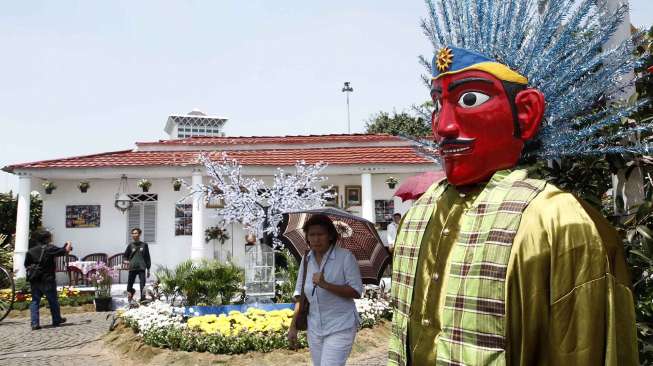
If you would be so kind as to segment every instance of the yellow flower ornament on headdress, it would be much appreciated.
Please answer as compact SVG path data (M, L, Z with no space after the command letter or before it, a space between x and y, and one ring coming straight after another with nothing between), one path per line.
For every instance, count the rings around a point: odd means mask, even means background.
M453 61L453 53L451 49L446 46L438 51L435 61L438 71L443 72L447 71L451 65Z

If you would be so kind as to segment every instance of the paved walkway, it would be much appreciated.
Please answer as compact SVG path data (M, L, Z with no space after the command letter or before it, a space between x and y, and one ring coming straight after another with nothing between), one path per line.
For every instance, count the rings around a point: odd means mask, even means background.
M29 319L6 319L0 323L0 365L23 365L27 366L54 365L62 365L71 366L82 365L87 366L91 365L96 366L112 365L109 356L98 354L97 347L90 347L96 342L100 342L99 338L108 331L112 313L84 313L65 315L68 321L60 327L43 326L42 330L32 331L29 325ZM42 308L41 315L41 325L51 324L51 318L45 315Z
M41 324L46 326L36 332L31 330L28 318L14 319L6 319L0 323L0 365L15 366L44 366L48 365L85 366L101 366L120 365L126 363L117 360L118 356L102 346L100 338L108 332L112 317L112 313L86 313L66 315L68 321L63 326L55 328L44 324L51 324L51 319L43 308L41 314ZM384 346L378 349L349 360L347 366L386 366L386 353Z

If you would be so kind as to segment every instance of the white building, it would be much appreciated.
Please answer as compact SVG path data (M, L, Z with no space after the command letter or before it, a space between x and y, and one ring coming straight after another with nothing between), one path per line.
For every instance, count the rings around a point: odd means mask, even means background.
M296 161L301 160L311 163L323 161L329 164L324 173L337 192L337 201L332 204L349 210L385 227L384 222L394 212L404 213L410 205L393 197L394 191L384 182L390 175L398 178L400 184L405 177L440 168L416 152L411 142L395 136L357 134L343 135L242 137L224 137L220 130L227 119L207 116L200 112L193 112L187 116L169 116L165 129L172 138L153 142L137 142L134 149L11 165L2 169L19 177L19 201L14 262L20 275L24 275L23 262L28 243L29 193L37 190L43 199L43 226L52 229L57 243L71 240L74 246L73 254L80 258L92 253L105 253L109 256L124 252L130 228L137 226L144 230L143 240L149 243L154 268L158 265L172 266L191 257L196 257L233 256L235 262L244 265L244 231L236 225L226 228L232 238L222 246L217 243L205 243L204 230L215 223L216 208L209 208L200 200L189 197L186 188L174 191L172 180L179 177L192 184L208 181L197 158L200 153L209 152L218 157L223 152L240 161L246 175L256 176L269 181L278 167L291 172ZM127 175L128 191L135 204L124 214L113 206L122 175ZM147 193L137 187L137 181L144 178L150 180L152 185ZM57 187L51 194L46 194L41 184L46 181L52 181ZM83 194L78 187L79 181L88 181L91 187ZM189 135L193 137L175 138Z

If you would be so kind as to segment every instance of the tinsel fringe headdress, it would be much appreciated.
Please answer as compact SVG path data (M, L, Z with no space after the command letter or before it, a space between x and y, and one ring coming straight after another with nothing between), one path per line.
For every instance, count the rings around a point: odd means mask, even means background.
M536 88L544 93L547 105L543 125L536 139L538 148L531 153L543 158L628 152L649 154L652 148L631 138L641 131L651 130L651 123L636 125L625 123L626 118L648 101L641 101L629 104L617 101L635 82L634 70L639 64L633 53L634 47L630 37L611 49L605 46L628 15L628 3L619 4L613 12L608 10L607 0L426 0L430 16L423 20L422 27L436 51L451 46L474 51L506 65L527 78L529 87ZM429 69L432 63L422 56L421 61ZM606 135L605 130L609 128L612 133Z

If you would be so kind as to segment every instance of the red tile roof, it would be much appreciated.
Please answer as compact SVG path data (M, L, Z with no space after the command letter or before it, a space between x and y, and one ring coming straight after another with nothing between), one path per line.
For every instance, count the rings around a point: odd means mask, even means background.
M255 150L243 150L227 151L228 157L238 160L242 165L265 166L293 166L297 160L302 160L311 163L322 161L332 165L405 164L430 164L429 160L417 154L412 146L399 146L393 147L369 146L367 147L342 147L334 148ZM180 166L197 165L197 158L202 151L137 151L128 150L99 154L41 161L7 166L2 169L12 173L15 169L64 168L89 168L139 166ZM221 151L210 151L211 157L218 159L221 155Z
M286 145L293 144L355 143L394 141L403 141L400 137L384 134L332 134L330 135L281 136L255 136L233 137L197 137L169 140L160 140L156 142L137 142L136 144L140 146L157 145L189 145L193 146L202 145L245 145L268 144L282 144Z

